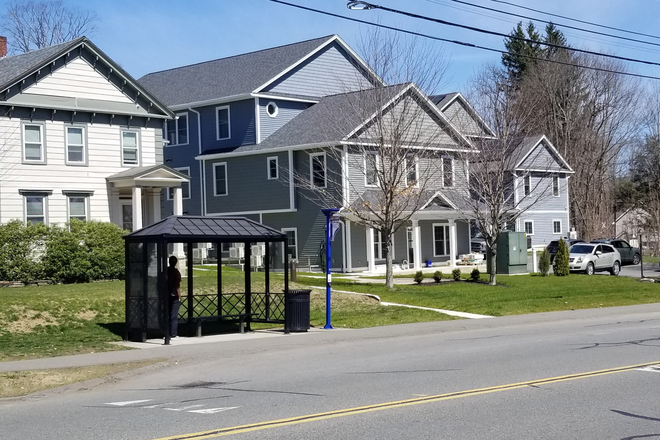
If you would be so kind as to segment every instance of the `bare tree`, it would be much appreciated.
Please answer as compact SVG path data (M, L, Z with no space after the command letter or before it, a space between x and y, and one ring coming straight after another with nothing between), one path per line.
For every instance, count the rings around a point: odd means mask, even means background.
M60 0L30 0L26 1L13 1L8 4L2 20L2 30L7 33L10 53L22 53L46 47L68 41L86 35L92 35L95 31L95 26L99 19L97 15L92 11L68 7Z
M400 35L375 32L363 38L361 46L365 61L379 77L396 84L391 86L382 84L372 88L323 98L312 110L334 115L333 120L324 121L336 135L337 145L324 150L328 159L328 189L320 190L315 173L296 172L297 184L306 190L307 197L322 205L341 207L345 217L380 234L383 241L383 252L386 263L386 286L393 288L393 271L392 242L393 234L408 224L411 217L425 205L437 189L441 188L442 156L450 154L460 146L466 149L466 141L450 128L446 120L428 99L426 94L437 90L446 67L440 54L412 40L404 41ZM311 151L311 162L314 167L315 151Z

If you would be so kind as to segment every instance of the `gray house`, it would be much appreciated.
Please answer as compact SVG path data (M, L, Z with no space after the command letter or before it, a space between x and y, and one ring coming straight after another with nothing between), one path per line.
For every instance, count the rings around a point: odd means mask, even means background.
M406 106L414 110L420 135L404 141L407 149L428 153L411 158L408 167L410 193L415 199L404 226L393 237L393 261L418 269L424 265L454 265L458 256L470 252L470 217L460 199L468 196L469 152L476 151L474 138L494 138L494 134L459 93L429 99L413 84L387 85L336 35L269 49L149 74L138 82L172 109L178 118L165 124L164 133L169 142L163 152L165 164L190 177L190 184L183 187L183 213L217 216L245 215L289 234L287 253L304 265L319 264L320 249L325 237L325 219L321 208L340 208L341 225L333 243L332 268L347 271L373 271L384 262L384 240L379 231L364 226L353 213L356 205L377 201L380 189L370 176L367 156L379 157L376 128L380 120L401 114ZM544 137L524 144L531 152L546 148L565 171L571 172ZM415 181L421 180L421 169L434 170L432 184L416 191ZM539 234L546 224L533 217L533 234ZM173 211L172 203L166 200L162 203L164 216ZM366 103L364 112L350 111ZM526 156L521 155L520 167L527 165ZM568 218L561 217L562 228L568 225ZM531 168L521 179L535 174ZM547 171L536 177L549 178Z

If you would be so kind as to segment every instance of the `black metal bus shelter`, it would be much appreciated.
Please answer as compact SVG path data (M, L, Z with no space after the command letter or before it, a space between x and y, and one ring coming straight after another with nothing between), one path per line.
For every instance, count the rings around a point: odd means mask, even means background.
M186 247L186 269L181 268L182 275L187 274L187 296L182 297L180 316L187 322L190 334L193 323L200 324L202 320L230 320L235 321L246 322L248 329L251 322L284 323L286 332L286 297L289 292L287 264L282 264L284 275L284 292L270 292L270 276L278 243L286 250L286 234L249 219L240 217L170 216L156 223L126 235L125 242L126 281L125 285L126 307L126 339L145 341L148 333L164 334L166 344L170 343L169 323L170 315L167 273L169 250L175 244L181 244ZM212 294L195 294L193 270L193 247L194 243L212 243L217 250L217 291ZM244 244L244 292L222 293L222 256L221 247L223 243ZM252 292L251 245L264 242L263 266L265 280L263 292Z

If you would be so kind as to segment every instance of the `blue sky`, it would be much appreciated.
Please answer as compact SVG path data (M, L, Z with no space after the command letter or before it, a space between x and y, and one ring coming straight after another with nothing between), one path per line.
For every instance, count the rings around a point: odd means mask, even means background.
M266 0L192 0L181 2L165 0L64 0L66 4L94 10L101 19L96 33L90 36L91 40L137 79L147 73L267 48L337 33L357 51L361 37L372 31L370 26L300 10ZM551 2L540 0L510 0L511 3L601 24L660 36L660 3L656 0L556 0ZM441 38L462 41L498 49L504 48L502 38L413 19L382 11L351 11L346 8L346 0L286 0L293 3L345 16L419 32ZM432 17L504 33L509 33L518 21L523 19L478 9L449 0L379 0L372 3ZM499 62L499 54L447 43L433 42L434 48L442 53L449 66L445 76L445 92L465 90L469 79L486 64ZM660 63L660 47L622 41L568 29L562 29L572 46ZM593 29L589 26L524 10L491 0L465 0L471 3L496 9ZM628 65L630 69L639 73L660 77L660 66ZM627 34L631 38L642 39L660 44L660 40ZM617 33L600 28L600 32ZM0 0L3 10L6 1ZM541 29L545 24L538 22Z

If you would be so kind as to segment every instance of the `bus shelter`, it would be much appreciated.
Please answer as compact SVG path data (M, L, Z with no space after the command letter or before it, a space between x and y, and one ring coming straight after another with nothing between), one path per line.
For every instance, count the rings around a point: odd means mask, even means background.
M170 332L166 330L170 321L170 316L167 270L169 256L177 253L185 255L185 267L179 267L182 277L182 290L187 283L187 295L181 297L180 322L188 323L188 332L192 333L193 325L197 325L199 337L202 321L240 321L242 331L244 321L249 329L250 322L282 323L286 325L286 298L289 291L287 264L280 264L284 273L283 288L271 293L271 272L282 257L274 258L277 254L284 255L287 238L286 234L244 217L178 216L174 215L125 236L125 251L126 277L125 288L126 310L126 340L146 341L148 332L165 336L165 345L170 343ZM193 251L200 243L215 247L217 270L216 288L209 292L208 288L196 293ZM241 249L244 287L230 292L224 292L222 287L223 243ZM259 274L259 291L254 291L252 277L257 269L264 272Z

